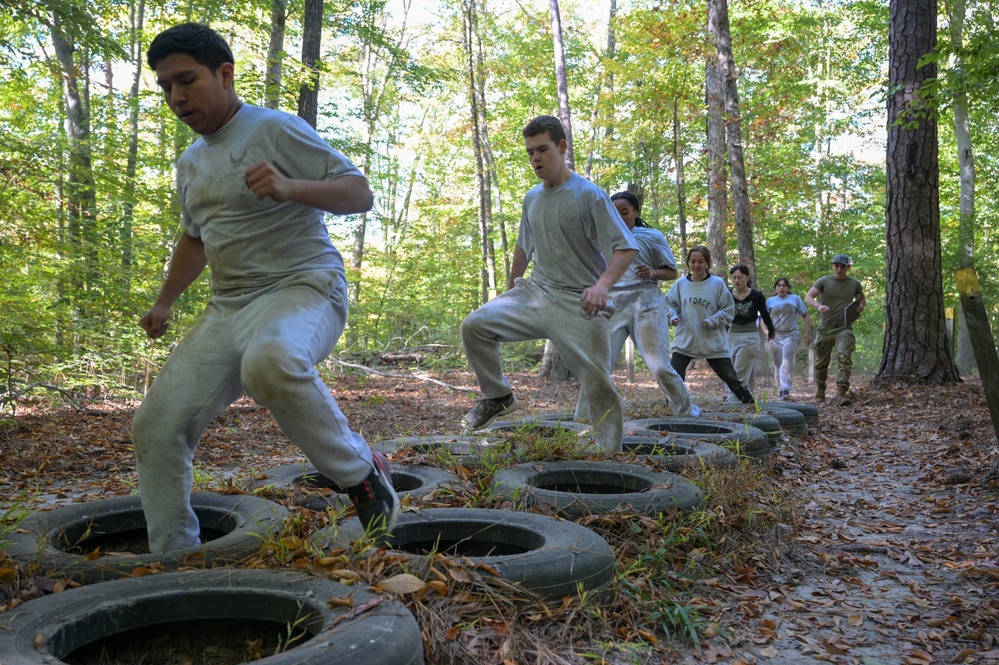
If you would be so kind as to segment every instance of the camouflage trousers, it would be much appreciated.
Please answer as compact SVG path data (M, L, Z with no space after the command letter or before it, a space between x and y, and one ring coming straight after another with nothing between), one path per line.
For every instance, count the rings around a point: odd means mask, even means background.
M856 339L852 329L847 327L841 327L832 329L819 329L815 347L816 358L815 363L815 377L817 385L824 387L827 381L829 367L832 359L832 352L835 348L838 367L836 384L839 391L845 393L849 388L853 365L852 355L856 347Z

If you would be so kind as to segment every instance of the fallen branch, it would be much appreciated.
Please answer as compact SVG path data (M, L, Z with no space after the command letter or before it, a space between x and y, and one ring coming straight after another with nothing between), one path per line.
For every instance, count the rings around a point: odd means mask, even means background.
M343 366L358 369L365 373L391 378L412 379L417 379L433 383L456 391L472 393L477 392L477 389L456 386L424 375L390 373L380 371L361 365L347 362L332 356L329 360L337 363Z
M8 392L0 395L0 404L8 403L13 404L22 397L36 388L42 388L60 393L78 410L83 408L79 401L77 400L72 391L62 388L58 386L41 382L36 382L22 388L15 392Z

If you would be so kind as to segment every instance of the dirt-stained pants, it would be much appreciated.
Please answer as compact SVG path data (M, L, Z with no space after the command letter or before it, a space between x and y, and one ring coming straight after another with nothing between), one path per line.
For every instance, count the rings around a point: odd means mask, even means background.
M633 339L638 350L670 404L674 415L680 417L697 416L701 410L692 403L690 394L684 382L670 364L670 344L665 297L658 285L650 284L633 289L612 291L611 295L617 309L610 319L610 330L611 348L608 370L612 370L629 336ZM589 407L580 396L576 411L576 418L589 418Z
M606 451L620 451L622 442L623 406L608 370L610 347L608 320L614 312L613 302L597 316L589 317L583 310L579 292L541 286L531 278L518 278L514 287L481 306L466 317L461 326L462 337L466 356L476 376L481 394L487 400L511 394L511 388L503 373L498 343L549 338L555 345L570 371L579 379L583 398L591 405L597 442Z
M343 330L347 313L347 284L337 271L314 271L297 275L269 288L246 295L211 298L201 318L174 349L136 413L132 427L141 499L147 523L150 551L157 552L199 544L199 522L190 505L194 451L202 432L209 422L244 392L269 409L284 433L323 474L344 488L359 485L372 470L371 450L361 436L352 431L329 390L314 367L332 351Z

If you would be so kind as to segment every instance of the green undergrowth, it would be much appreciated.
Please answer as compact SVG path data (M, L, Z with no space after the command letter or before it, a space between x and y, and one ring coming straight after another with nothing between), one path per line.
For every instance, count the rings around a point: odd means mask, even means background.
M705 496L699 508L648 515L625 511L581 517L574 521L600 534L616 552L617 570L609 589L585 591L558 601L544 601L523 590L503 584L459 556L429 555L429 565L415 566L408 557L400 557L372 542L357 543L351 548L318 553L309 549L305 532L277 539L283 544L270 546L272 561L313 568L352 582L392 591L392 580L412 577L421 583L401 596L420 622L431 663L508 662L555 663L661 663L675 653L696 649L699 642L723 629L716 620L715 604L730 586L753 583L778 570L789 546L787 540L799 522L798 500L772 481L767 466L744 461L732 468L703 466L686 470L681 474L701 488ZM404 509L417 511L435 507L461 507L525 510L559 517L551 508L495 496L489 489L494 473L512 464L587 458L658 466L654 458L605 453L579 446L576 433L550 435L525 426L466 455L402 450L393 458L396 463L427 464L451 470L462 479L458 485L434 492L427 500L404 500ZM330 524L351 518L349 512L326 515ZM298 558L288 552L289 545L299 545Z

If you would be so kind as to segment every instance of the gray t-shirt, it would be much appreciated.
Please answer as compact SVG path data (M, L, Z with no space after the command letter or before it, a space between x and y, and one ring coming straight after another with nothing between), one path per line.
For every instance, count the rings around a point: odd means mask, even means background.
M541 285L581 292L596 283L607 268L607 257L620 250L637 250L638 246L607 194L597 186L574 172L565 183L553 188L546 188L540 183L526 194L522 208L522 216L516 244L534 264L530 278Z
M177 181L183 209L183 226L186 233L203 241L211 273L211 288L216 295L233 295L251 292L274 284L294 274L312 270L332 270L343 272L342 257L331 242L324 221L324 211L292 202L280 203L270 198L258 199L244 182L245 170L266 159L289 178L323 180L361 173L346 157L329 146L306 121L288 113L243 104L234 116L215 133L200 138L184 152L177 164Z
M807 313L807 308L803 301L797 294L789 294L783 298L777 295L771 296L767 301L767 307L773 320L777 333L799 333L798 317Z
M677 269L676 261L673 253L665 237L660 231L647 227L636 227L632 229L633 238L638 245L639 252L629 268L614 286L614 290L622 290L633 289L648 284L658 284L658 280L650 279L644 279L635 274L634 269L640 265L647 265L655 269L666 267Z

